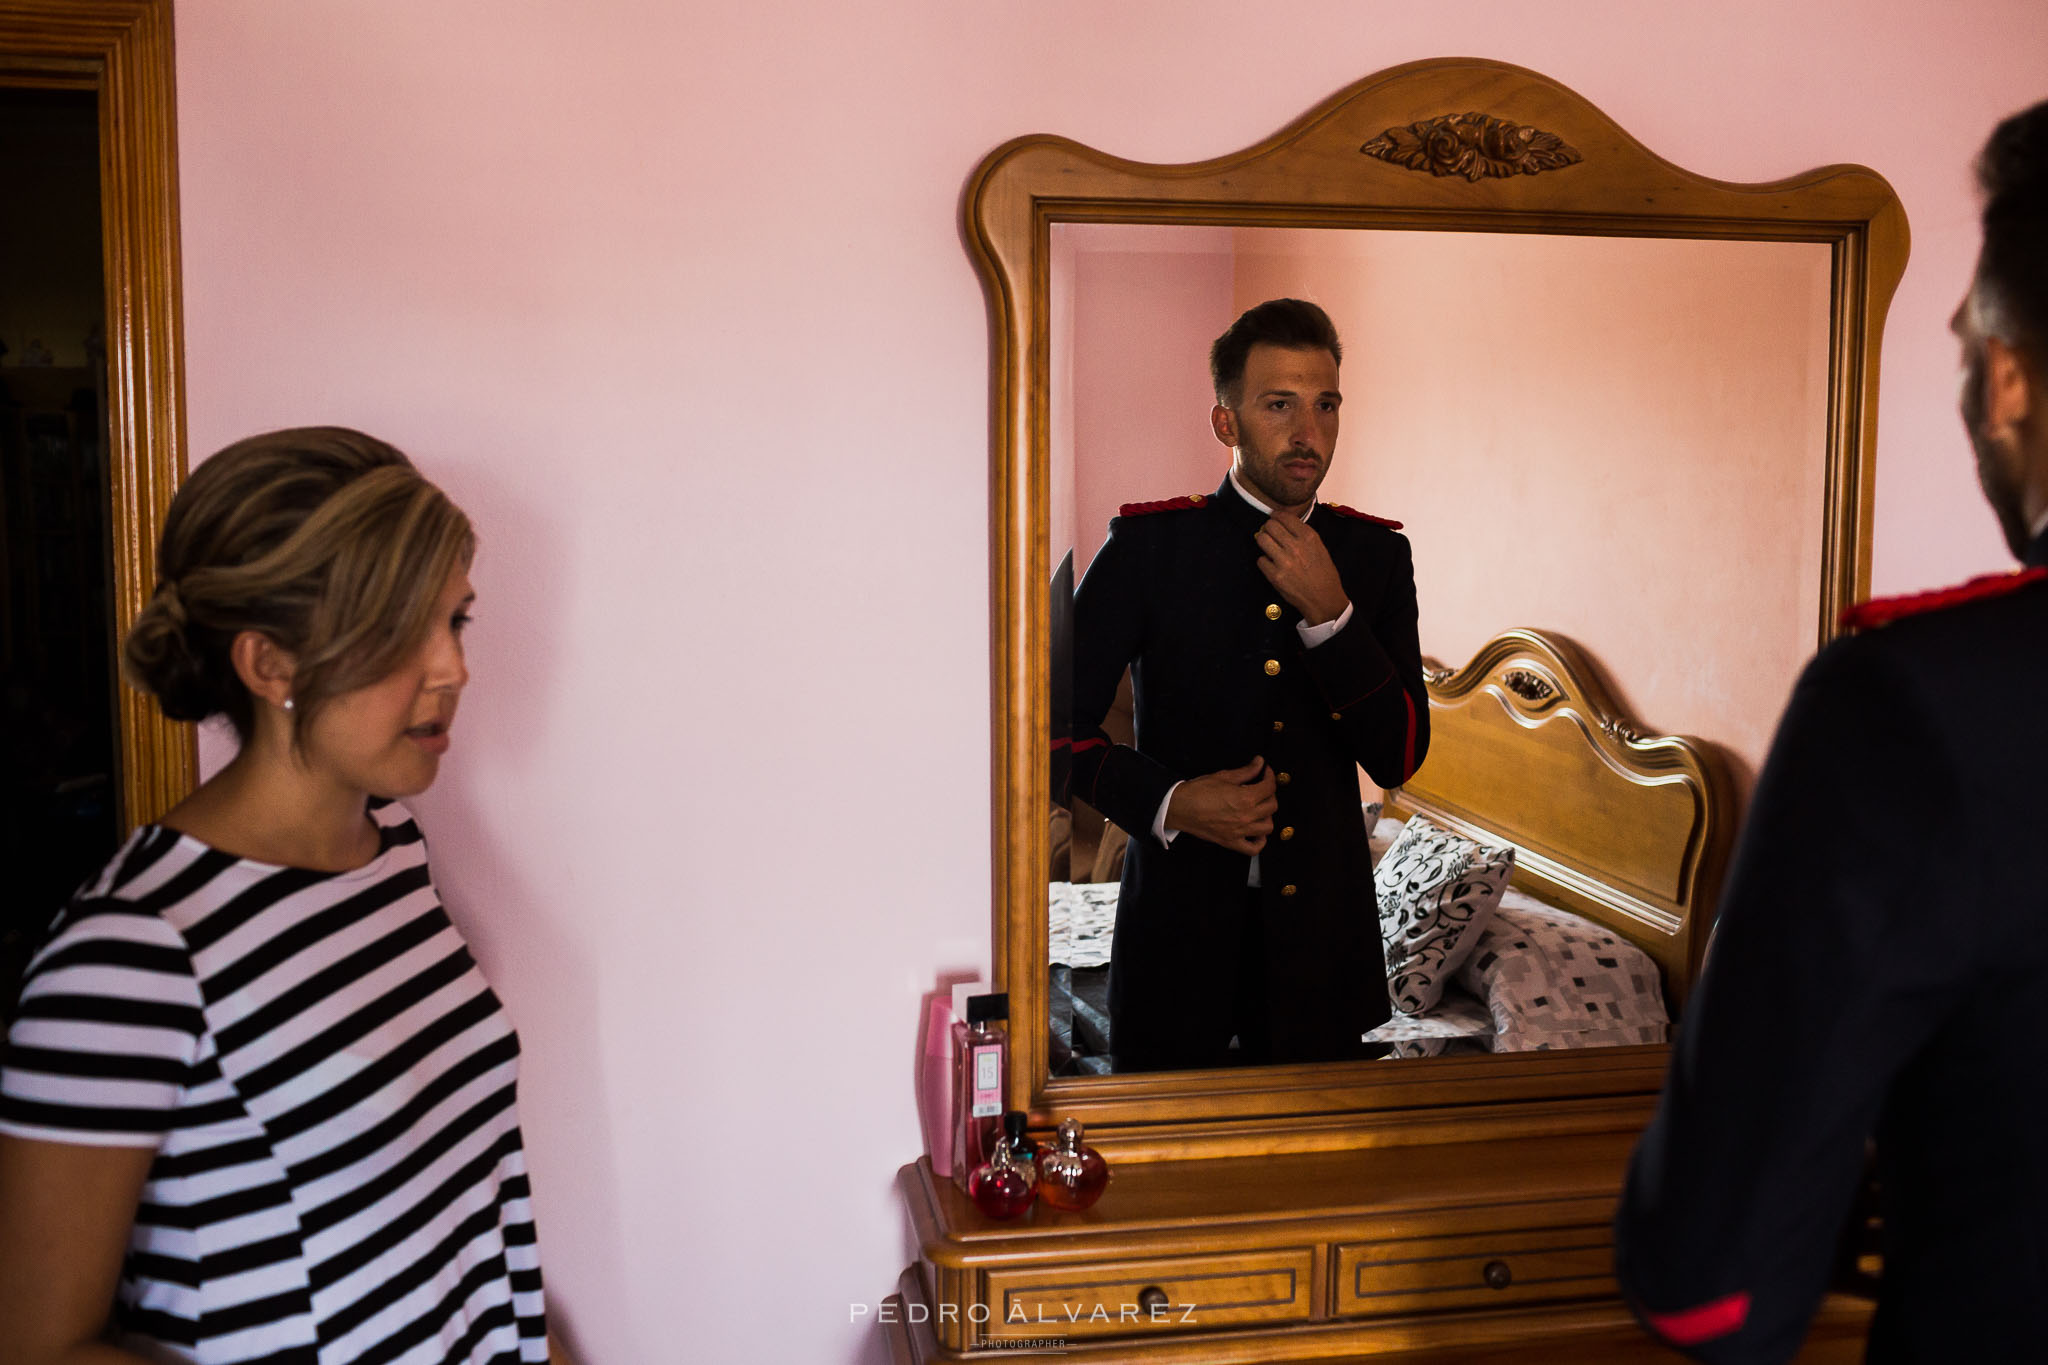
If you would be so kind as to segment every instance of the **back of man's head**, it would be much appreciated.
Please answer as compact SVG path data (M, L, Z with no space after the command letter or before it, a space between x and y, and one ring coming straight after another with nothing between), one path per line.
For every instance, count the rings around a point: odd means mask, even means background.
M1341 347L1336 330L1327 313L1313 302L1283 297L1261 303L1243 313L1211 347L1210 366L1217 403L1234 409L1242 398L1241 385L1247 358L1253 346L1264 344L1289 349L1323 349L1341 364Z
M2007 118L1995 129L1977 161L1977 176L1984 198L1982 221L1984 238L1977 276L1978 301L1988 312L1986 329L2028 352L2036 367L2048 361L2048 266L2048 100Z

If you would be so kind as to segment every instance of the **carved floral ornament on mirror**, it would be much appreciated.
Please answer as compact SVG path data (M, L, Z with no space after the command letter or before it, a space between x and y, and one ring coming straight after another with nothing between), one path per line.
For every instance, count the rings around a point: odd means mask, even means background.
M1016 1019L1010 1102L1047 1126L1071 1112L1114 1154L1165 1151L1243 1125L1304 1122L1345 1131L1448 1105L1582 1103L1655 1093L1665 1053L1652 1047L1126 1074L1087 1059L1114 930L1114 859L1090 856L1081 808L1051 819L1064 607L1121 503L1214 493L1230 455L1207 432L1206 346L1244 306L1291 293L1327 308L1343 336L1343 427L1321 496L1407 523L1436 738L1419 773L1387 808L1445 816L1453 833L1516 852L1515 884L1653 957L1667 1007L1682 1002L1701 945L1690 898L1710 893L1744 782L1792 676L1866 579L1877 337L1907 249L1903 212L1881 176L1843 165L1757 186L1711 181L1661 161L1580 96L1530 71L1476 60L1419 63L1365 79L1247 151L1190 166L1144 166L1048 136L1019 138L988 156L970 184L965 215L992 309L997 707L995 962ZM1545 815L1509 779L1565 781L1584 793L1653 752L1696 755L1695 825L1639 837L1579 827L1567 800ZM1519 728L1464 736L1444 693L1513 628L1549 650L1468 688ZM1697 573L1710 538L1734 523L1763 549ZM1652 800L1672 783L1658 768L1631 778ZM1437 801L1441 781L1497 788ZM1054 926L1046 907L1063 895L1079 919ZM1571 757L1547 736L1569 728L1582 738ZM1542 736L1533 755L1510 737Z

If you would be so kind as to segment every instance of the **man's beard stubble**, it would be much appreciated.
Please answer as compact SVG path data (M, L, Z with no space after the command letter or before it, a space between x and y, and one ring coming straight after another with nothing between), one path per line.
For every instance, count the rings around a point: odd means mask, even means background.
M1273 508L1298 505L1304 501L1313 502L1329 469L1328 462L1318 458L1319 472L1307 491L1305 499L1295 490L1275 486L1266 475L1269 469L1277 479L1279 462L1288 457L1288 451L1276 456L1270 456L1241 439L1240 449L1250 457L1239 461L1238 470L1242 481L1265 502Z
M2018 463L1988 431L1983 408L1984 364L1981 354L1970 357L1959 409L1975 456L1979 485L1997 520L2008 547L2015 558L2023 558L2032 534L2024 514L2022 493L2014 473Z
M1286 490L1273 488L1262 476L1263 471L1255 464L1247 461L1241 471L1245 481L1260 499L1276 510L1281 507L1293 505L1298 500Z
M1996 452L1988 437L1973 428L1970 434L1976 453L1980 485L1996 517L2005 540L2014 558L2023 558L2031 538L2030 529L2024 518L2019 490L2013 486L1996 460Z

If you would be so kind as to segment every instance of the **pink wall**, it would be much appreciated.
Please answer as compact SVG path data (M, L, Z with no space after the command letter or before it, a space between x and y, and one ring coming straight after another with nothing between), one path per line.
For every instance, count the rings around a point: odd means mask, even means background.
M1473 234L1267 231L1241 233L1236 305L1291 293L1318 299L1345 337L1343 434L1324 495L1404 522L1415 552L1424 651L1455 666L1509 625L1557 631L1587 648L1615 684L1618 700L1653 730L1704 736L1728 748L1744 771L1758 767L1797 672L1816 645L1826 438L1830 251L1819 245Z
M1186 161L1243 147L1359 75L1419 57L1465 52L1519 61L1572 84L1661 154L1710 175L1750 181L1848 160L1880 167L1903 194L1917 240L1886 350L1876 580L1890 591L1949 580L2002 561L1953 416L1954 351L1942 328L1975 250L1965 163L1996 116L2047 92L2048 12L2032 0L1949 6L1865 0L1732 0L1710 7L1585 0L1544 9L1481 0L1451 9L1290 0L1256 11L1218 3L890 0L864 5L186 0L177 29L190 436L197 450L282 422L349 421L402 442L473 512L484 530L473 687L443 784L422 805L446 893L524 1029L526 1118L554 1301L591 1365L883 1360L879 1335L850 1311L887 1293L907 1253L890 1179L919 1145L910 1088L917 997L941 970L982 964L987 944L987 317L956 219L964 178L985 151L1019 132L1056 131L1135 159Z
M1208 346L1233 314L1233 249L1230 229L1055 224L1054 287L1071 301L1054 319L1049 407L1054 495L1072 488L1071 521L1077 583L1106 536L1108 522L1122 504L1210 491L1219 483L1230 453L1213 436L1208 417L1214 400L1207 367ZM1056 546L1068 510L1064 505L1052 516Z

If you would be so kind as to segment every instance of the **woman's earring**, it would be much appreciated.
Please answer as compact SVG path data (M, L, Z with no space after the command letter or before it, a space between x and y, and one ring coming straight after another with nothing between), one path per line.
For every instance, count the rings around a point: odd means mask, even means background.
M288 712L293 711L295 706L293 699L288 697L282 703L282 708Z

